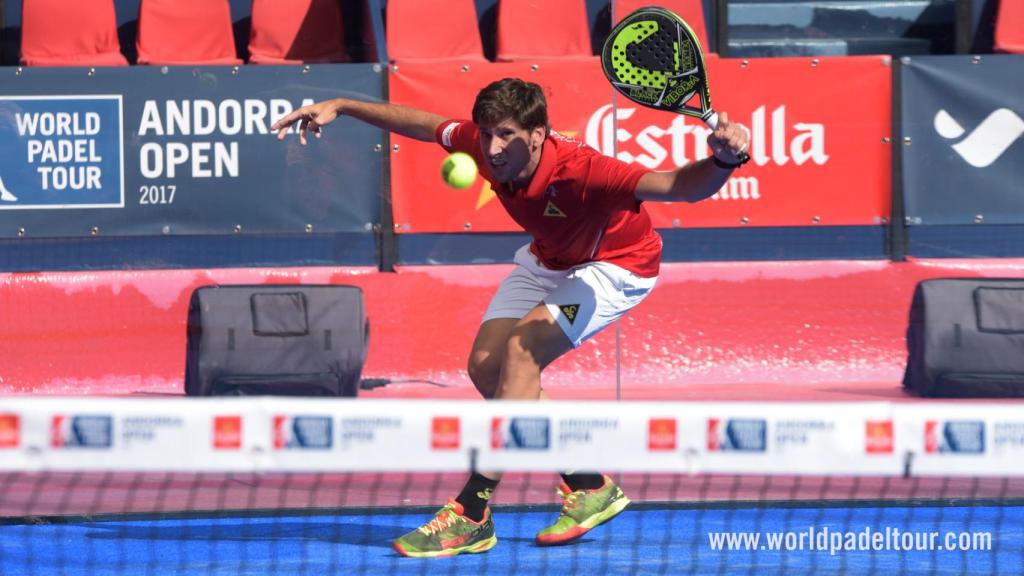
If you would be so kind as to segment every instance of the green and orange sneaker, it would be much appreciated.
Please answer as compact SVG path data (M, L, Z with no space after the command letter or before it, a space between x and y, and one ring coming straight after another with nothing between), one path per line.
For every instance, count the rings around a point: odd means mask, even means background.
M611 519L621 512L630 502L621 489L605 474L603 487L597 489L572 491L564 482L560 485L557 494L562 497L563 503L560 515L554 524L540 531L536 536L536 544L544 546L565 544L577 539L593 528Z
M426 558L452 556L463 553L478 553L488 551L497 544L490 508L486 508L482 521L476 522L464 516L462 505L454 500L449 501L430 522L394 540L393 547L399 554L408 557Z

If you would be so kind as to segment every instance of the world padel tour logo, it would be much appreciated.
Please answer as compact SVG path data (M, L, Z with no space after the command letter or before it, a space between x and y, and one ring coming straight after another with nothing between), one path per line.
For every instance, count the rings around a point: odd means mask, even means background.
M122 96L118 95L89 95L85 96L0 96L0 209L87 208L124 207L123 140Z
M333 444L333 422L329 416L299 416L275 415L272 422L273 434L273 446L275 450L312 449L326 450L331 448Z
M868 454L891 454L894 450L894 438L893 423L890 419L885 421L866 421L865 432L865 452Z
M459 448L461 439L460 430L460 419L457 417L433 417L431 427L431 447L435 450L455 450Z
M985 452L985 425L983 421L940 421L930 420L925 422L925 453L948 453L981 454Z
M242 416L215 416L213 423L213 447L216 449L240 449L242 444Z
M549 449L551 436L549 419L545 417L493 417L492 422L491 448L497 450L503 449L514 450L544 450Z
M1024 120L1013 111L1007 108L1000 108L990 113L983 121L969 132L945 109L940 109L936 114L933 121L936 132L944 138L952 142L951 147L967 163L977 168L984 168L994 163L1024 134Z
M54 415L51 422L51 448L84 448L109 449L112 445L113 418L107 415Z
M0 414L0 448L15 448L19 446L20 442L20 419L18 414Z
M677 446L677 422L675 418L652 418L649 420L648 441L648 451L674 451Z
M707 423L707 451L727 451L766 452L766 436L767 424L765 419L728 419L708 418Z

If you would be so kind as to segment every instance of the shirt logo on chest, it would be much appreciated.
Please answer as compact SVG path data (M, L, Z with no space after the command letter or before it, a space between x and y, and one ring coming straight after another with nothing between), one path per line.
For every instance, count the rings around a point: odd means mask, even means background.
M544 216L550 217L567 218L566 214L551 201L549 200L544 211Z

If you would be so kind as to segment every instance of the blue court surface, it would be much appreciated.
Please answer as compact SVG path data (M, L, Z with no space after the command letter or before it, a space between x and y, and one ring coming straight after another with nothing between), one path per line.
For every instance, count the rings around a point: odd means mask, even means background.
M764 574L1019 574L1024 566L1024 506L935 506L919 505L871 507L661 508L647 504L629 509L613 521L594 530L573 545L544 549L533 544L533 535L554 518L555 510L497 509L495 516L499 545L487 553L429 560L401 558L390 547L391 540L428 519L430 513L383 513L246 517L88 520L82 518L52 523L0 525L0 572L5 576L60 574L67 576L96 576L122 574L233 575L422 574L628 574L733 573ZM891 549L911 540L892 535L892 528L902 532L940 533L935 542L941 546L947 532L960 541L985 548L965 551ZM888 544L881 535L875 550L830 550L837 532L883 532L890 528ZM755 550L713 550L709 539L722 532L760 534ZM832 535L816 538L826 549L812 551L810 532L801 543L799 534L813 527L817 535L828 529ZM962 532L991 534L988 544L983 534L973 543ZM778 551L766 539L782 533ZM872 545L865 535L860 542Z

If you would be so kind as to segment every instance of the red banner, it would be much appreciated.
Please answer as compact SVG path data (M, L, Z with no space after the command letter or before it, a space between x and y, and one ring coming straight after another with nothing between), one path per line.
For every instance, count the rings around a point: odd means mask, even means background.
M891 77L888 56L818 58L720 59L712 55L708 63L714 106L750 130L750 163L738 170L717 195L698 204L646 204L657 227L687 227L877 225L889 217L891 186ZM595 57L593 61L477 64L463 70L462 65L446 63L401 64L390 76L390 100L456 118L469 118L476 91L493 80L514 75L541 84L548 98L552 128L579 138L606 154L658 170L668 170L708 156L707 127L697 119L643 108L613 94ZM396 230L402 233L520 230L506 215L483 178L466 190L450 190L441 180L440 167L446 152L436 145L394 136L391 160L392 193Z

